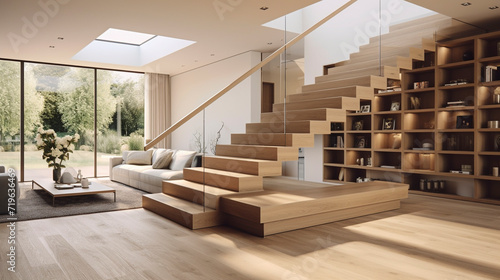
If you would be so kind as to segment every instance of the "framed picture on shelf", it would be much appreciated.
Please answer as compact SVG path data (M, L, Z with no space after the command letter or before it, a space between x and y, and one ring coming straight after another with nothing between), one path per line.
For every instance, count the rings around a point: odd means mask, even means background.
M371 109L371 105L362 105L360 109L361 113L369 113Z
M413 96L411 97L410 98L410 109L412 110L416 110L421 108L421 101L420 97L417 97Z
M457 120L456 127L458 129L468 129L473 128L473 116L471 115L463 115L461 116L457 116Z
M357 136L354 145L355 143L355 148L365 148L367 147L366 142L365 136Z
M384 118L382 124L382 130L395 130L395 128L396 120L394 118L390 117L388 118Z
M399 111L400 109L400 102L392 102L391 106L390 111Z
M352 129L355 130L363 130L363 120L357 120L353 122Z

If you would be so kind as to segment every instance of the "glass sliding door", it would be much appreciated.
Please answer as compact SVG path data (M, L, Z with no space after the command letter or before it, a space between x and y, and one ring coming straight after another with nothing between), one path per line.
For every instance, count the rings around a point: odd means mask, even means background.
M25 63L24 72L24 132L25 140L24 163L25 181L44 177L51 178L51 171L42 156L42 151L36 148L36 136L40 128L46 130L53 129L58 137L79 134L80 138L69 157L63 164L76 170L81 170L83 175L87 177L94 177L94 148L95 144L94 129L95 88L94 69L31 63Z
M120 155L123 150L144 150L144 74L117 71L97 70L97 163L97 176L109 176L109 156Z
M20 151L21 133L21 75L21 63L9 61L0 60L0 76L2 77L0 80L0 164L8 168L15 168L19 175L21 163Z

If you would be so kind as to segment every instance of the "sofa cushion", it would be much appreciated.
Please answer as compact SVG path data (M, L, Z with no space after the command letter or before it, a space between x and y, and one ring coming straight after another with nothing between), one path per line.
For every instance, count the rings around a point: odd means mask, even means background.
M157 161L160 156L161 156L166 152L172 151L170 152L174 153L175 151L176 150L161 148L153 148L152 161L153 164Z
M168 150L165 150L158 154L153 161L152 169L168 169L173 157L173 152Z
M153 151L151 150L147 150L149 151L129 151L125 160L126 165L127 164L146 165L151 165L152 163L152 155Z
M196 153L196 151L189 151L179 150L174 153L172 161L170 164L169 169L172 170L177 171L182 170L187 167L190 167L192 163L194 157Z
M149 169L151 170L146 170L140 173L139 178L140 182L145 184L150 185L162 186L162 181L165 180L171 180L182 179L183 177L183 171L174 171L166 169Z

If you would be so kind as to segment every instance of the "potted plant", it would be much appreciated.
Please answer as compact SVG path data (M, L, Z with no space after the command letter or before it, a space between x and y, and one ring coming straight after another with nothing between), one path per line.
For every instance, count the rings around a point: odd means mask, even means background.
M74 144L78 142L80 137L77 133L73 136L69 135L62 137L58 137L54 130L50 129L46 131L39 127L38 133L35 139L36 141L36 145L38 150L43 150L42 158L48 163L48 167L53 167L53 180L56 181L60 178L61 174L61 169L66 166L62 164L64 160L69 160L69 153L72 153L75 148Z

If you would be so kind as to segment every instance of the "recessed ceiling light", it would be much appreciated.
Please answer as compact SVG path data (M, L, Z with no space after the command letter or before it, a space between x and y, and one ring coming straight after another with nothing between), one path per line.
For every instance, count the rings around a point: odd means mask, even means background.
M270 45L274 44L271 42L266 43L269 45Z
M50 46L48 47L50 48L54 48L56 47L52 45Z
M497 6L490 6L489 8L490 10L494 10L500 8Z
M60 40L64 40L64 38L63 37L59 37L56 39Z
M211 54L211 56L215 56L215 54Z
M469 6L472 4L469 2L465 2L460 5L464 6Z
M265 6L259 8L264 11L269 9L269 7Z

